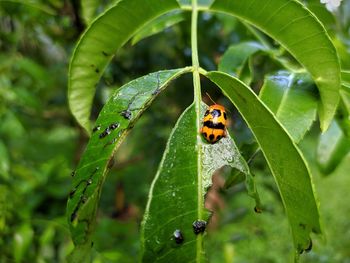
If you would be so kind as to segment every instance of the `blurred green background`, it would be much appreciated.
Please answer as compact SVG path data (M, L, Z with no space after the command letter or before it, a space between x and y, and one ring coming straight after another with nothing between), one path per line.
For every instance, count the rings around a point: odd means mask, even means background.
M65 207L71 184L71 173L76 166L87 142L88 138L72 117L67 106L67 71L70 57L76 43L85 27L78 0L50 0L29 2L23 1L0 1L0 262L63 262L73 248L65 216ZM119 150L113 167L106 181L102 195L94 244L94 262L137 262L139 249L139 226L145 206L150 185L159 163L169 134L178 117L193 99L191 76L187 75L178 80L160 96L142 117ZM291 262L293 257L293 245L289 227L277 189L262 155L258 154L251 163L264 207L262 215L253 212L254 202L247 195L243 183L238 183L224 192L222 181L232 170L225 168L216 174L213 188L206 204L215 212L206 237L207 252L211 262ZM332 172L325 176L316 164L316 150L318 146L320 133L317 122L300 144L313 173L313 180L319 201L325 237L314 237L312 251L302 256L302 262L350 262L350 210L348 195L350 184L350 157L347 147L333 165ZM92 115L94 120L111 92L132 79L158 70L182 67L191 63L189 13L183 21L159 34L147 38L133 45L129 43L121 49L105 72L98 86ZM201 66L208 70L216 70L219 59L229 45L255 39L249 30L237 20L231 17L204 13L200 15L199 30L199 53ZM317 1L306 2L325 24L339 51L343 67L350 69L349 48L350 0L344 0L339 10L332 15ZM231 123L229 128L244 155L249 157L254 147L251 134L235 110L221 94L203 79L203 92L208 92L215 101L224 105L231 111ZM265 74L275 69L269 66L269 57L258 54L251 60L254 66L253 83L258 90ZM100 12L114 1L101 1ZM269 39L271 45L278 45Z

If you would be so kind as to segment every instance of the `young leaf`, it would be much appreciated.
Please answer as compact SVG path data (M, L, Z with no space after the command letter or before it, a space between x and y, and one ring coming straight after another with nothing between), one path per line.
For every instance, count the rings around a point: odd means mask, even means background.
M238 77L240 76L243 67L251 55L261 50L267 50L264 46L256 42L243 42L238 44L230 46L227 50L222 57L218 66L218 70L225 72L233 76Z
M243 117L252 131L265 157L277 184L291 226L295 247L298 253L308 248L310 244L310 232L321 233L318 210L313 191L309 170L301 153L291 138L269 109L261 101L250 88L239 80L221 72L210 72L205 75L220 87L224 94L231 100Z
M294 0L276 0L264 1L250 0L240 1L216 0L210 8L210 10L234 15L252 24L272 37L279 42L310 72L317 85L320 92L321 102L319 105L319 115L322 130L326 130L330 123L335 113L339 99L340 77L340 67L336 51L326 31L318 19L299 2Z
M99 1L93 0L82 0L80 1L82 12L82 16L86 25L90 24L90 23L93 19L95 17L96 11L99 5Z
M350 140L343 132L341 128L336 121L333 121L329 129L324 133L320 135L319 141L317 149L317 163L321 171L325 174L329 174L334 171L339 164L343 159L350 151Z
M317 109L317 91L312 80L307 73L292 73L285 71L280 71L275 74L266 77L262 88L259 95L260 99L266 104L289 133L295 142L299 142L310 128L316 117Z
M89 133L89 118L96 86L107 64L112 58L117 50L129 40L143 25L157 17L178 7L177 0L169 0L165 1L159 0L121 0L96 19L89 27L82 36L75 49L70 63L69 74L68 100L70 109L80 125Z
M109 161L113 158L113 155L129 131L143 112L153 100L167 85L171 81L180 75L192 70L188 68L162 71L145 76L132 81L122 87L113 94L102 110L96 122L96 126L93 130L93 134L76 170L73 174L73 183L74 187L70 194L67 205L67 215L75 247L71 259L77 262L87 262L88 253L91 249L91 236L93 232L98 203L103 183L107 173Z
M143 39L156 34L184 20L185 19L183 13L178 11L173 11L175 12L170 12L160 17L159 17L152 21L144 27L133 37L132 42L133 45Z
M151 187L147 206L142 225L142 232L141 241L143 262L200 262L204 255L202 243L202 232L193 227L193 223L200 219L204 226L203 232L210 216L204 207L204 197L211 184L211 177L214 171L225 165L229 165L236 168L246 174L250 171L243 161L240 153L233 141L229 136L214 144L209 144L203 140L197 140L199 132L196 127L196 115L194 103L180 116L173 130L167 144L159 169ZM202 104L203 115L207 106Z

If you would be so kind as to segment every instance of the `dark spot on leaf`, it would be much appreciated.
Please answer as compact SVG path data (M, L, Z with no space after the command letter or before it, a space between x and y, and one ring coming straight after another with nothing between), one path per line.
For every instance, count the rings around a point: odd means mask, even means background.
M76 171L72 171L71 175L73 178L76 174Z
M210 134L209 137L210 141L214 140L214 137L216 137L212 134Z
M92 131L95 132L101 129L101 127L102 126L98 125L94 127Z
M94 68L96 66L93 64L91 64L90 67Z
M308 246L305 250L306 253L307 251L307 253L311 251L312 249L313 244L311 238Z
M96 68L95 71L97 73L99 73L100 72L99 68Z
M193 227L194 233L197 234L202 233L204 232L206 228L207 222L202 220L196 220L198 221L194 221L192 225Z
M70 191L69 196L71 199L73 197L77 189L75 187L74 189Z
M94 245L94 242L91 242L91 247L95 246Z
M107 57L109 56L107 52L103 51L102 50L102 54Z
M74 211L71 215L70 220L72 222L76 219L77 215L77 209L75 210Z
M255 212L258 213L262 213L262 209L259 207L255 206L254 209Z
M83 204L87 201L87 197L86 196L82 196L81 199L81 201Z
M302 223L299 223L299 225L304 231L306 229L306 225Z
M178 230L175 230L173 234L175 241L177 244L181 244L184 240L183 236L181 231L177 229Z

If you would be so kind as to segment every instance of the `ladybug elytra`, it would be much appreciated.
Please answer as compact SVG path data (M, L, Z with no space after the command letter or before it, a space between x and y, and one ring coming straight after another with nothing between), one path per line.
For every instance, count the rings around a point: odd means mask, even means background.
M209 106L205 113L203 121L203 125L200 131L200 132L209 143L213 144L219 141L221 138L226 137L227 114L225 109L222 105L216 104Z

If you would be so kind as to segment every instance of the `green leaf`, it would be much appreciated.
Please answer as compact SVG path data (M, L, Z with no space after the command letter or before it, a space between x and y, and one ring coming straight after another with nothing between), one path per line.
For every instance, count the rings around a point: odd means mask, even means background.
M226 13L236 16L245 21L252 24L269 35L280 43L309 71L315 81L320 92L321 102L319 105L319 115L322 130L326 130L330 123L335 113L339 99L340 77L340 67L336 51L326 31L318 19L299 2L294 0L274 0L266 1L250 0L242 1L216 0L210 8L213 11Z
M262 88L259 95L260 99L266 104L289 133L295 142L299 142L310 128L316 117L317 109L317 91L311 78L307 73L293 73L286 71L280 71L275 74L266 77Z
M198 132L196 124L196 115L195 106L193 103L180 117L170 136L159 168L150 190L148 202L142 225L142 232L141 241L143 262L200 262L204 255L201 233L195 234L192 224L197 220L208 222L209 214L204 207L204 197L211 184L211 177L214 171L225 165L230 165L246 174L250 172L233 141L229 136L214 144L209 144L202 139L198 140ZM174 233L176 229L180 231L183 238L182 242L175 240ZM203 114L207 108L203 103L201 110Z
M310 232L321 233L318 210L313 191L309 170L301 153L291 138L269 109L264 105L251 89L239 80L224 73L216 72L209 72L206 76L220 87L224 94L231 100L243 117L252 131L265 157L277 184L291 227L294 241L294 245L298 253L308 248L310 244Z
M106 177L109 163L117 149L129 131L143 112L150 104L158 93L162 91L173 79L191 70L190 66L189 68L161 71L134 80L123 86L113 94L103 108L96 122L96 126L89 142L76 170L73 174L73 189L70 194L67 205L67 215L75 247L71 257L72 262L87 262L91 249L92 235L95 225L95 219L99 200L103 184Z
M132 40L132 44L134 45L141 40L148 37L156 34L184 20L185 18L183 13L178 11L174 11L157 18L149 23L144 27L134 36Z
M197 0L197 4L199 8L201 8L205 9L209 7L215 0ZM192 8L192 0L177 0L181 6L183 8L187 8L185 7Z
M263 50L267 50L264 46L256 42L243 42L238 44L230 46L226 51L222 57L218 66L218 70L229 74L236 77L239 77L243 68L250 56L257 52Z
M50 15L56 15L56 12L50 7L44 4L39 1L31 0L0 0L0 5L4 3L10 3L19 4L27 6L31 8L34 8Z
M329 174L334 171L339 164L343 159L350 151L350 140L343 132L341 128L336 121L333 121L329 129L324 133L320 135L319 141L317 149L317 163L321 171L325 174Z
M177 2L174 0L161 1L163 0L151 0L147 1L139 0L122 0L109 9L100 16L90 25L82 36L78 43L71 60L69 70L69 79L68 96L69 106L72 113L82 127L89 132L90 128L89 118L96 86L105 68L114 55L117 50L122 46L146 23L163 14L179 7Z
M9 179L10 161L9 154L6 145L2 142L4 141L0 140L0 178L4 180L8 180Z
M94 17L95 17L96 11L100 3L99 1L93 0L81 0L81 4L82 16L84 20L86 25L90 24Z

